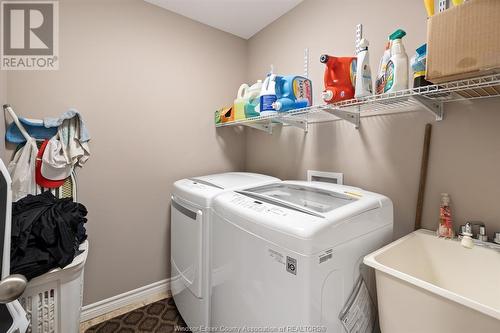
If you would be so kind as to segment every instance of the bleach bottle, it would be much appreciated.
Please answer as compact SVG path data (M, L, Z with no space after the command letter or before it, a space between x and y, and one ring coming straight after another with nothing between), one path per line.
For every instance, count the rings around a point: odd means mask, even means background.
M299 76L276 76L275 83L275 91L277 99L273 104L273 108L277 111L282 112L307 107L312 105L312 81L306 78Z
M260 113L262 116L276 113L276 111L273 107L273 103L277 100L275 89L276 74L269 73L263 83L260 95Z
M357 55L357 65L355 87L355 98L361 98L372 95L373 90L372 83L371 69L370 69L368 49L369 43L366 39L362 38L359 45L360 50Z
M390 35L391 45L391 56L386 68L386 79L384 92L393 92L408 89L408 73L409 69L408 62L408 57L401 39L406 35L405 31L399 29Z

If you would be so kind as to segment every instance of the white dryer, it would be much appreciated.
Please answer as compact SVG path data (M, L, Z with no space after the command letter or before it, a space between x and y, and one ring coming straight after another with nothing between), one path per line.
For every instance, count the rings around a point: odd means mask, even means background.
M360 265L364 256L390 242L393 234L393 204L387 197L357 188L320 182L285 181L277 183L222 194L216 197L213 204L214 215L212 221L211 326L216 327L252 327L259 330L284 331L308 331L317 329L323 332L338 333L344 332L339 316L359 276Z
M226 191L267 184L280 181L279 179L264 175L249 173L230 172L180 180L174 183L171 202L171 290L178 309L188 327L209 326L209 276L208 272L209 266L209 236L212 199L217 195Z

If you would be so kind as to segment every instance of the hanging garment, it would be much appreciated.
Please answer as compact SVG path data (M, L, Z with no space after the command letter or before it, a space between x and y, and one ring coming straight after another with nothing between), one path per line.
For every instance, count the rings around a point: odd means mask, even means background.
M54 127L58 127L63 124L64 120L69 120L75 118L77 118L80 124L79 129L79 138L82 142L86 142L90 140L90 136L84 122L82 117L79 112L75 109L70 109L57 118L48 117L44 119L44 123L45 127L49 128Z
M88 141L90 140L90 136L80 113L75 109L70 109L57 118L44 118L44 125L47 127L51 127L58 126L58 132L57 137L62 145L62 152L68 164L72 166L78 165L81 166L87 161L90 155L90 149Z
M14 203L12 209L11 252L11 273L23 274L29 279L43 274L54 268L62 268L71 263L78 252L78 247L87 237L85 227L87 211L84 205L73 202L71 198L58 199L48 191L35 196L30 195Z
M81 124L78 117L73 117L73 118L64 120L58 129L58 137L62 146L62 150L68 164L72 166L76 165L81 166L87 161L90 156L90 149L88 141L82 141L80 138L81 132L80 128Z
M15 153L14 157L7 167L12 179L12 189L13 201L16 201L24 197L29 194L37 194L37 186L35 180L35 169L37 153L38 153L34 139L30 138L24 146Z

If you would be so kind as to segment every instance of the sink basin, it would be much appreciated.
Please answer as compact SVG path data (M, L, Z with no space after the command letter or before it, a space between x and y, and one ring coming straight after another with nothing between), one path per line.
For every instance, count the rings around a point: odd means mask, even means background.
M402 238L365 257L363 263L375 268L381 333L470 333L474 332L489 333L500 333L500 251L478 246L468 249L461 246L459 241L439 238L431 231L421 229Z

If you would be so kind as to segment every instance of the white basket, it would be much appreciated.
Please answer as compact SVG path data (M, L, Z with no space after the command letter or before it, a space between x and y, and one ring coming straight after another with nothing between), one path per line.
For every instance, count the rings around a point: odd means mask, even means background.
M47 273L33 279L29 282L25 291L19 300L26 312L30 323L26 333L78 333L79 331L83 291L83 279L84 267L87 257L89 245L87 240L79 246L83 252L74 259L72 263L67 266L63 269L54 269Z

